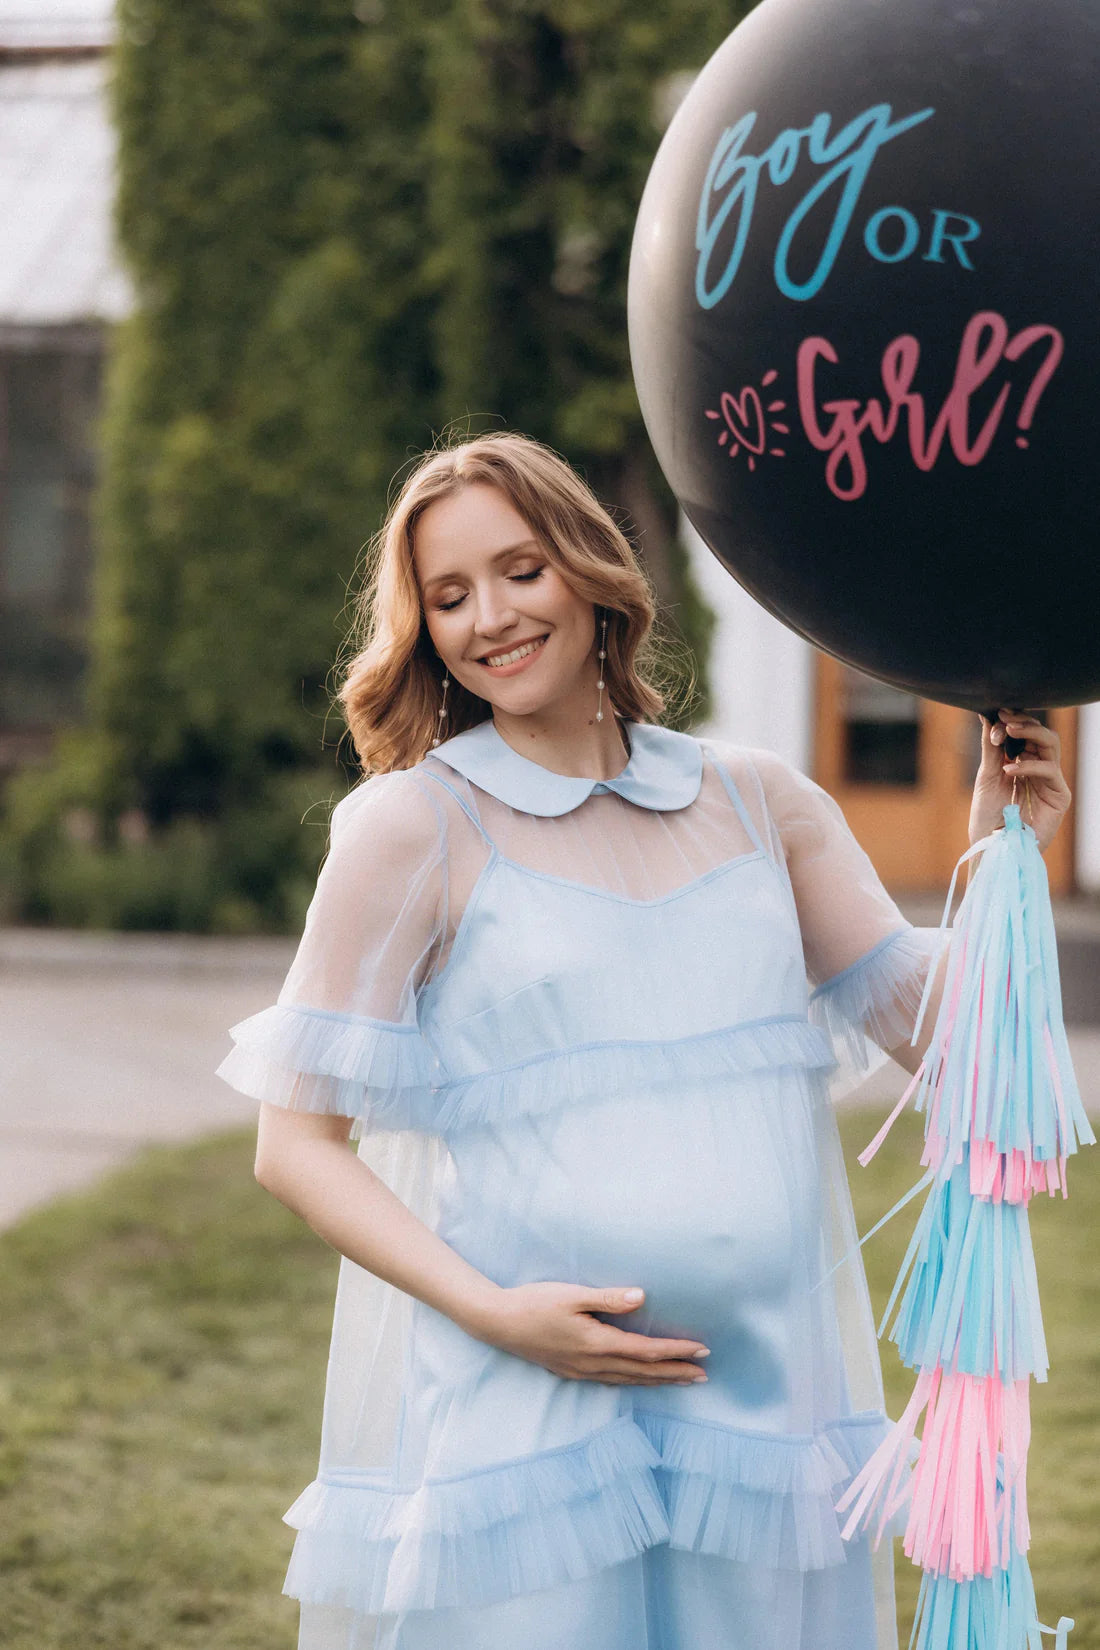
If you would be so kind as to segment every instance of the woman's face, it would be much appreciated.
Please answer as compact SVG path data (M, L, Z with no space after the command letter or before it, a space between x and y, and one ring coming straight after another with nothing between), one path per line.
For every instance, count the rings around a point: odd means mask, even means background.
M542 711L590 693L593 705L598 672L594 646L595 616L593 604L575 594L546 556L532 530L501 490L489 484L473 482L428 506L415 527L413 557L429 632L439 655L453 678L506 713L521 715ZM506 658L521 648L520 658Z

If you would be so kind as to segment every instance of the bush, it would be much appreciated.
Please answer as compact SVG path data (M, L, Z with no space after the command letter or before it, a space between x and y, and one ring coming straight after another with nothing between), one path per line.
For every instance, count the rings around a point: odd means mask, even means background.
M29 795L21 797L21 839L10 829L0 833L0 862L19 867L4 920L78 928L226 933L299 932L325 850L332 797L320 776L305 774L270 783L265 807L235 807L216 819L182 817L155 831L138 809L107 817L72 796L62 808L52 786L33 799L41 810L34 818Z

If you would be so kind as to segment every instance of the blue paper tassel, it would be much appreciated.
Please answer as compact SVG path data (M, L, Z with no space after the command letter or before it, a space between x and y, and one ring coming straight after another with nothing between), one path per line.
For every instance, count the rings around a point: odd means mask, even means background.
M923 1575L909 1650L1042 1650L1042 1634L1055 1637L1055 1650L1067 1650L1066 1637L1075 1624L1072 1618L1061 1617L1055 1629L1039 1623L1032 1579L1025 1555L1013 1554L1009 1569L965 1582L955 1582L946 1577Z
M1032 1376L1045 1381L1048 1362L1026 1206L975 1199L969 1190L969 1165L965 1158L945 1184L932 1184L878 1331L882 1335L907 1277L908 1281L890 1337L897 1345L903 1363L914 1369L939 1367L977 1376L997 1375L1007 1382Z

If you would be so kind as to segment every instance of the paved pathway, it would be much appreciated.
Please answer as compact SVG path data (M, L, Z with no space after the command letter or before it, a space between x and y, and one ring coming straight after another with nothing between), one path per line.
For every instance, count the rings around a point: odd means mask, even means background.
M186 938L0 934L0 1226L56 1194L87 1183L146 1143L181 1141L252 1122L257 1104L214 1076L214 1069L231 1045L227 1027L273 1001L294 950L293 943Z
M181 1141L252 1122L257 1106L212 1074L229 1046L228 1026L273 1001L294 950L293 941L38 933L0 930L0 1226L59 1193L88 1183L146 1143ZM1070 1036L1078 1079L1089 1110L1100 1116L1100 1025L1071 1027ZM882 1107L901 1094L908 1077L891 1062L857 1094L858 1102Z

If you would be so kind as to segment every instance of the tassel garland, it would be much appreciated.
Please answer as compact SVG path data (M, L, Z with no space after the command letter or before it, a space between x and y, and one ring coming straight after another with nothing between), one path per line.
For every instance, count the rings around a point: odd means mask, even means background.
M881 1337L893 1315L891 1334L903 1363L918 1374L905 1412L836 1505L848 1514L844 1539L872 1530L876 1544L908 1499L904 1550L924 1572L910 1650L1041 1650L1041 1635L1054 1635L1061 1650L1074 1621L1063 1616L1054 1630L1040 1625L1026 1553L1030 1543L1026 1494L1030 1377L1045 1381L1048 1364L1026 1208L1035 1192L1067 1195L1066 1163L1082 1144L1095 1142L1078 1090L1064 1028L1054 927L1046 871L1036 837L1014 802L1004 807L1004 827L970 847L955 866L940 928L944 942L958 873L971 858L981 856L954 922L936 1025L919 1069L889 1120L859 1159L869 1162L910 1097L925 1116L926 1201L879 1329ZM930 966L912 1039L916 1045L937 971ZM910 1483L907 1471L922 1415L922 1435Z

